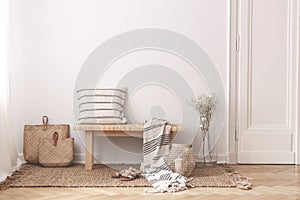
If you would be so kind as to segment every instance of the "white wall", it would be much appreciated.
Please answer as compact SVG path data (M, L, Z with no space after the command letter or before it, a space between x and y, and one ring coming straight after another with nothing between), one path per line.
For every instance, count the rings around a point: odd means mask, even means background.
M66 0L62 1L56 0L29 0L25 1L19 0L12 0L11 15L11 56L10 60L12 99L15 130L19 155L22 155L23 147L23 124L41 124L41 118L44 114L48 115L51 123L66 123L71 125L71 130L74 123L73 108L73 94L76 78L84 62L92 51L102 43L116 35L128 31L141 28L158 28L172 30L187 36L199 44L207 53L215 64L227 92L228 72L227 58L228 54L228 1L208 0L193 0L189 1L181 0L170 0L166 1L154 0L149 1L143 0L107 0L103 1L89 0ZM129 151L137 153L129 154L119 150L112 145L102 141L98 138L95 143L96 149L96 157L105 162L140 162L141 139L115 138L113 142ZM83 147L84 138L81 132L71 131L71 136L75 138L76 160L83 159L84 151ZM225 161L228 147L227 142L227 122L220 138L219 149L220 160ZM160 59L166 59L163 55Z

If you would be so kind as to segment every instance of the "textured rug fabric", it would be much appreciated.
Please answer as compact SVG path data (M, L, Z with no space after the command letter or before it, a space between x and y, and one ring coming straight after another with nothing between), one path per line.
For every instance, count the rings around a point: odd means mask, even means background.
M20 170L16 172L4 182L0 183L0 188L4 189L10 187L151 187L147 180L141 177L131 181L122 181L117 178L111 178L112 173L117 171L119 169L124 169L131 166L139 170L139 165L95 165L93 171L86 171L83 164L75 164L70 167L56 168L45 168L37 165L27 164L23 164ZM196 167L190 177L194 177L190 183L197 187L236 187L239 185L239 181L246 179L238 174L235 170L227 165L218 165L211 167L209 166L200 168Z

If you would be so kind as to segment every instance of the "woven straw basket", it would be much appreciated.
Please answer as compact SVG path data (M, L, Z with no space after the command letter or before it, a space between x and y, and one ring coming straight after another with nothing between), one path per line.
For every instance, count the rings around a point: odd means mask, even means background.
M175 144L177 143L173 144L172 143L169 155L165 157L165 161L170 168L174 171L182 175L187 177L190 176L195 166L196 160L195 162L195 158L193 154L192 145L182 144Z
M39 147L39 162L42 166L49 167L59 167L68 166L72 164L74 151L74 139L72 138L59 139L59 136L57 132L53 132L52 137L45 137L40 140Z
M45 137L51 137L54 132L57 132L59 135L59 140L61 140L69 137L69 125L65 124L57 125L49 125L48 122L48 117L44 115L42 119L43 125L25 125L24 128L24 143L23 150L24 158L28 163L37 164L39 163L39 146L40 140L44 138Z

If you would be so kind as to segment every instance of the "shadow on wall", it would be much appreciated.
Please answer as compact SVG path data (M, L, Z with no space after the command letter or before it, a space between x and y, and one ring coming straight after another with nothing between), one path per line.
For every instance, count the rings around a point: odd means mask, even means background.
M169 30L150 28L139 29L119 34L104 42L91 53L83 65L78 75L74 89L73 102L74 120L78 121L78 100L76 97L76 91L85 88L116 88L127 87L128 89L125 114L129 123L141 123L149 117L165 118L171 123L182 124L185 131L178 133L174 139L175 142L190 144L198 141L197 133L198 115L192 106L188 105L188 101L201 94L216 93L219 99L219 107L216 114L215 134L219 137L223 128L225 117L225 96L224 87L218 72L214 64L206 52L195 42L182 34ZM137 144L138 139L132 138L128 138L120 140L117 138L112 139L106 138L105 142L97 140L96 150L102 151L105 150L105 144L110 143L116 150L125 154L132 154L136 156L141 153L141 144ZM84 144L83 133L80 141Z

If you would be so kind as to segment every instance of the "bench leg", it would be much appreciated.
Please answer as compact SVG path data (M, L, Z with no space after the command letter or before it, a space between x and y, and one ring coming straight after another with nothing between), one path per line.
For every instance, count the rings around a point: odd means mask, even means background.
M85 170L91 170L93 169L94 161L94 141L93 132L91 131L86 131L86 145L85 149L86 147L85 158Z

